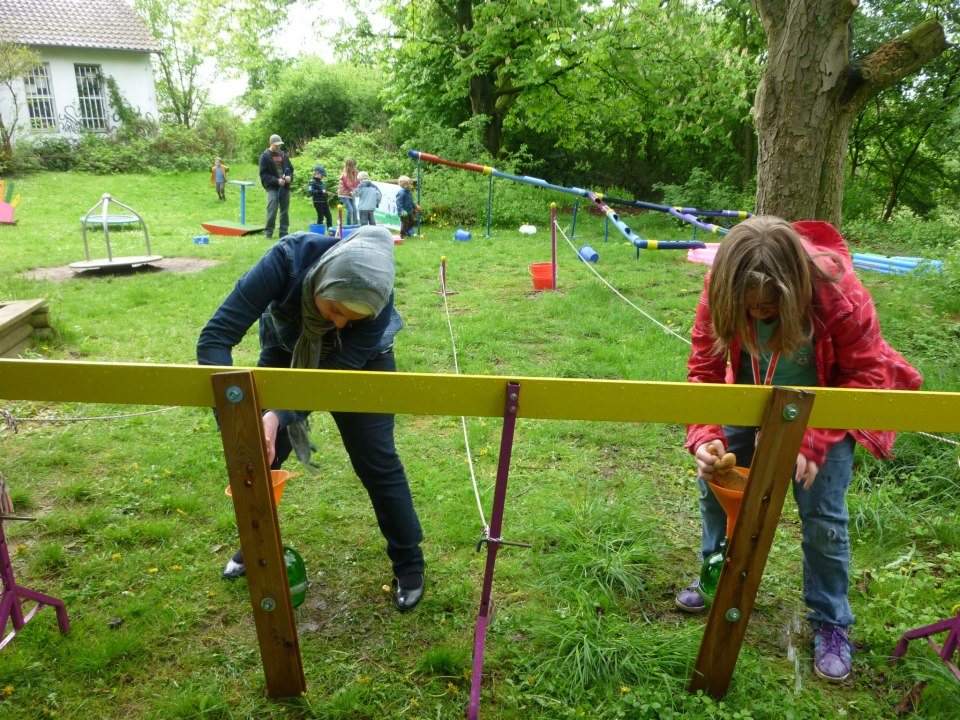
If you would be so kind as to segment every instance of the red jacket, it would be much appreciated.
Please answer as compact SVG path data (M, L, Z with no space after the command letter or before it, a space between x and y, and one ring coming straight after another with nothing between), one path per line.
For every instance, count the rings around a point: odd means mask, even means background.
M816 283L811 311L814 330L814 350L819 387L917 390L923 381L921 375L883 339L872 298L856 277L849 252L841 235L832 225L818 220L793 223L810 253L828 251L840 256L843 262L843 275L837 283L821 281ZM707 295L710 277L708 273L697 309L688 364L688 382L734 383L736 370L739 366L742 344L738 337L730 345L729 358L710 354L714 339ZM841 440L848 430L808 428L801 443L801 454L821 466L829 447ZM856 430L849 431L857 441L878 458L889 455L895 438L895 432ZM692 454L702 443L720 438L727 444L719 425L688 425L686 446ZM824 267L834 274L836 265L828 258L823 258Z

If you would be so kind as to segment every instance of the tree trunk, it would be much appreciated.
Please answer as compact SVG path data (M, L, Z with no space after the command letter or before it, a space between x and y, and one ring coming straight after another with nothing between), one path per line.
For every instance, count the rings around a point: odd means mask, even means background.
M948 45L941 24L929 19L905 34L877 48L859 64L852 65L849 56L850 25L859 0L751 0L763 22L768 42L767 64L756 94L754 112L758 135L757 161L758 165L757 213L777 215L789 220L819 219L840 225L841 217L845 158L851 123L864 104L885 88L903 79L943 52Z

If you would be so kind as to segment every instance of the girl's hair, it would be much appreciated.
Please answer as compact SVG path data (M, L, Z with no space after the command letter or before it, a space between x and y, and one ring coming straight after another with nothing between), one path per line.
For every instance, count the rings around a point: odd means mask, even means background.
M344 173L349 180L353 181L357 180L358 171L357 170L357 165L355 159L351 157L346 157L344 165Z
M805 249L796 230L786 221L774 216L756 216L740 223L731 230L721 243L712 266L708 300L715 340L713 350L718 354L725 354L733 341L738 336L748 352L757 356L759 352L746 302L747 293L771 297L778 305L778 324L770 340L770 349L789 356L812 337L811 311L815 282L836 282L842 273L842 263L839 257L831 253L810 254ZM816 263L815 257L829 256L836 261L838 271L833 275Z

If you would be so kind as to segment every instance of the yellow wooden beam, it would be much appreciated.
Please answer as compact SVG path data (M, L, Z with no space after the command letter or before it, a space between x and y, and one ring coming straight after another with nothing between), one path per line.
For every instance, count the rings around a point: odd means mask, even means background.
M507 381L521 382L523 394L519 417L624 422L759 424L771 388L758 386L547 378L299 370L255 368L255 374L264 407L315 410L382 412L409 414L498 417L503 415L503 388ZM0 359L0 400L19 400L213 407L211 375L236 368L143 364L97 363ZM905 392L816 388L818 399L808 426L938 432L960 432L960 393Z

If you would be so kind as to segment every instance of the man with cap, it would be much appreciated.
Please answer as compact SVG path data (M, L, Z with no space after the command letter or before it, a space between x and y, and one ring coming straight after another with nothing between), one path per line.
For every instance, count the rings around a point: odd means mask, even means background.
M314 174L307 187L307 194L312 198L313 204L317 214L317 225L323 225L328 229L332 227L333 223L328 200L328 192L326 188L325 182L327 174L324 168L317 164L314 168Z
M270 240L273 236L279 210L279 237L287 235L289 224L289 215L290 187L292 182L293 170L289 157L281 148L284 143L279 135L274 134L270 137L269 146L259 157L259 172L262 185L267 193L267 211L265 237Z

